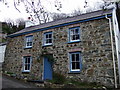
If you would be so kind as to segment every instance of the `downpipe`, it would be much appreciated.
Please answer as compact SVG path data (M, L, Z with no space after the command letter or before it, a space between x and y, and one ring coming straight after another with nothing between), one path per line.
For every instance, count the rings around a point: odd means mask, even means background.
M112 54L113 63L114 73L114 80L115 88L117 88L117 80L116 71L115 58L114 53L115 55L114 50L113 38L112 29L111 18L108 18L107 15L104 17L107 17L105 18L109 20L110 34L111 40Z

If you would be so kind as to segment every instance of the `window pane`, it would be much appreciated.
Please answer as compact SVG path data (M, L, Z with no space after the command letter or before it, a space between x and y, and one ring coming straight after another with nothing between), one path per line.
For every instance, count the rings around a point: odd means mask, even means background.
M30 63L30 58L29 56L27 64L28 63Z
M76 40L80 39L78 34L77 36L76 34Z
M70 38L70 40L73 40L73 35L71 35Z
M72 36L74 34L74 30L71 30L70 33Z
M32 37L34 36L28 36L30 37L26 37L26 41L28 42L32 41Z
M46 34L46 38L49 38L48 35L49 34Z
M32 46L32 42L29 42L29 46Z
M27 68L27 64L25 64L25 70L29 70Z
M27 70L30 70L30 64L26 65L28 66Z
M27 42L31 41L30 40L30 37L27 37Z
M49 34L49 38L52 38L52 34Z
M27 42L27 46L32 46L32 42Z
M75 54L72 54L72 61L75 61Z
M32 42L32 37L33 36L29 37L29 41Z
M73 34L72 40L76 40L76 36L74 35Z
M26 38L26 42L28 42L29 41L27 36Z
M47 39L46 42L46 44L51 43L52 43L52 39Z
M52 43L52 39L49 39L49 43Z
M76 54L76 61L79 61L79 54Z
M30 42L27 42L27 46L30 46L29 43Z
M75 66L75 62L72 62L72 69L76 69Z
M46 39L46 44L50 43L49 42L49 39Z
M76 69L80 69L80 62L76 62Z
M75 29L75 34L78 34L79 33L79 29Z
M29 46L29 43L27 41L26 46Z
M26 65L28 62L28 57L26 57Z
M27 63L27 60L25 58L25 63Z

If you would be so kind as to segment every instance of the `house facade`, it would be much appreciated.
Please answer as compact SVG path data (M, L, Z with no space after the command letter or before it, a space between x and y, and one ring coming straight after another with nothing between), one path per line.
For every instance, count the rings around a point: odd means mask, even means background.
M20 31L10 35L7 38L7 44L4 64L3 65L3 70L15 73L17 78L21 78L22 79L26 78L29 80L43 80L52 79L53 73L53 72L62 74L63 75L67 78L76 80L82 82L94 82L102 84L109 86L113 86L115 83L115 76L117 79L117 83L119 80L119 66L117 53L119 50L115 47L118 47L117 45L119 45L119 41L118 40L116 45L116 40L113 36L115 48L115 53L112 49L110 27L110 23L112 26L112 31L114 32L116 26L118 31L119 30L118 21L117 17L115 13L116 9L112 8L114 9L96 11L78 16L69 18L62 20L55 21L44 24L39 25L30 27L28 27ZM114 22L115 21L117 25L113 28ZM115 55L114 60L113 59L113 52ZM117 63L115 67L113 61ZM117 74L116 75L114 70L116 70ZM111 22L109 21L111 18ZM116 17L115 19L113 18Z

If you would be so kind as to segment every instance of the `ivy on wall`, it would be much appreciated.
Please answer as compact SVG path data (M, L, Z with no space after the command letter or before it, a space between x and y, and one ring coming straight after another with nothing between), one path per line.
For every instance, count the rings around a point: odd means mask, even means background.
M53 64L55 61L54 57L53 59L53 54L48 53L48 51L47 50L43 50L39 56L38 57L37 61L40 62L41 58L42 60L44 56L45 57L48 58L48 61Z

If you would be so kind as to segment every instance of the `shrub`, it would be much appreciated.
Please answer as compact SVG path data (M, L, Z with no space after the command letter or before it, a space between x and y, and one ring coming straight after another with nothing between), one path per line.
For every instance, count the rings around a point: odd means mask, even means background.
M53 73L53 76L52 83L58 84L62 84L66 81L65 76L59 73Z

